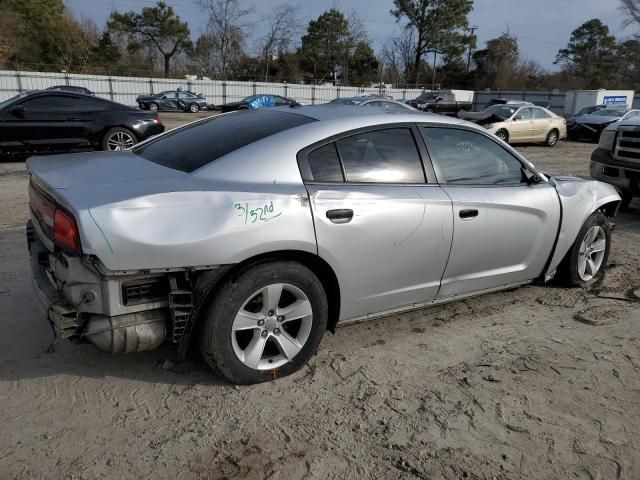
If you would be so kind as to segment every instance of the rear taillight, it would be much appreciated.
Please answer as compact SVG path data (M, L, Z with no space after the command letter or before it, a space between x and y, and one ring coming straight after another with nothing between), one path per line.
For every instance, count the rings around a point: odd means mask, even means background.
M59 208L55 209L54 222L54 242L63 249L75 254L80 253L80 244L78 228L74 219L70 214Z
M160 116L157 116L156 120L158 124L162 125L163 124L161 119Z

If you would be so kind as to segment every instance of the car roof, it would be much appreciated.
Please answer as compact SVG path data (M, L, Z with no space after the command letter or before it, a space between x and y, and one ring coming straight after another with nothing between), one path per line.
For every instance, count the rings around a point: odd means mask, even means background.
M416 110L394 111L379 111L371 112L375 109L365 109L352 105L347 105L326 104L322 105L310 106L276 107L274 109L290 113L294 113L306 116L319 121L324 121L341 120L350 118L358 122L367 117L371 117L371 120L384 120L379 123L384 123L385 118L390 123L425 121L439 123L446 123L457 124L461 121L456 118L433 114L427 114ZM378 122L372 121L372 126ZM402 119L398 117L407 117Z

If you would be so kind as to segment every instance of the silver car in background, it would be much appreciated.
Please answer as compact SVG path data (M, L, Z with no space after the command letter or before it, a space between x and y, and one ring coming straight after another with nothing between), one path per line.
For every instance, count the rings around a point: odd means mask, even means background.
M27 230L36 297L60 336L88 341L110 353L150 350L166 340L177 344L182 357L195 342L212 368L234 383L255 383L290 374L300 368L315 352L326 330L334 331L336 326L558 277L570 285L588 287L603 279L610 247L610 218L615 215L620 199L614 188L604 183L568 177L547 177L513 149L484 129L456 119L420 113L391 113L371 108L319 106L269 109L229 113L201 120L144 142L127 151L29 158L31 219Z

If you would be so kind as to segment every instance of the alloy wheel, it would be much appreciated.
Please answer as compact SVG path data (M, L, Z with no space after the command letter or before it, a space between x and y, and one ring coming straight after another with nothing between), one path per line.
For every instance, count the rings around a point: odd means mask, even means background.
M125 150L134 146L135 142L132 136L125 132L119 131L114 133L108 138L107 143L108 150L113 151L118 151Z
M548 134L547 141L548 145L552 146L556 144L558 140L558 134L554 131L553 131Z
M302 350L310 335L313 319L312 306L306 294L295 286L283 283L269 285L252 294L243 304L236 314L231 330L231 339L234 352L239 360L247 367L258 370L265 370L277 368L289 362Z
M152 103L149 105L149 109L152 111L158 111L158 105L154 103Z
M606 249L606 236L605 231L600 225L595 225L587 232L582 241L579 252L578 261L578 274L583 281L588 281L594 278L601 269Z
M507 138L507 136L505 132L503 131L499 131L496 135L498 138L506 142Z
M191 104L190 109L191 112L193 113L197 113L199 110L199 108L197 104Z

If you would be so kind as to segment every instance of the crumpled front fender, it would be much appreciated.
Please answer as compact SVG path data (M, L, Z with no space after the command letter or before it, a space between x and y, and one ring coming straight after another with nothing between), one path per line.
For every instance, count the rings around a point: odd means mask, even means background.
M592 213L607 205L613 208L607 212L614 215L621 200L620 196L613 186L599 181L565 176L551 176L550 181L556 188L562 207L562 221L556 247L551 261L547 269L544 273L545 276L554 271L566 255L574 243L583 224Z

